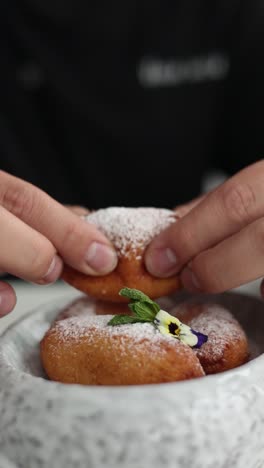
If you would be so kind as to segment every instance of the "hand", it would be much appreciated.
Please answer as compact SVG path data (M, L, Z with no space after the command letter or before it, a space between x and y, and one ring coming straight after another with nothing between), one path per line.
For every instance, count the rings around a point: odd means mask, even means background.
M105 236L96 229L94 225L88 224L79 216L81 212L80 208L72 207L71 211L54 200L41 190L26 182L16 178L0 170L0 270L11 274L26 280L40 284L47 284L56 281L60 275L63 267L63 262L86 274L97 275L108 273L114 269L117 263L117 256L112 246ZM15 294L11 286L1 281L0 286L0 316L12 311L16 301Z
M178 213L183 212L184 216L153 240L146 252L145 259L147 269L155 276L166 277L180 272L184 286L191 292L209 292L213 293L222 292L258 278L264 276L264 161L262 160L246 168L228 180L212 192L193 205L181 208Z

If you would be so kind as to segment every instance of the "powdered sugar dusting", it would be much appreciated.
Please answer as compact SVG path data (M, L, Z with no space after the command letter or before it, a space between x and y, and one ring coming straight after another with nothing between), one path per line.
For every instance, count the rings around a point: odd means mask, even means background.
M163 230L176 221L176 216L174 212L168 209L148 208L137 208L109 207L111 208L102 209L86 216L85 219L87 222L95 224L106 236L111 241L115 247L119 256L129 256L130 252L137 254L137 258L139 261L141 257L138 253L139 250L144 250L151 240Z
M208 335L208 342L204 344L200 350L196 350L198 354L206 352L210 347L211 354L215 360L219 359L221 356L228 343L241 340L243 332L239 324L230 312L218 305L206 305L206 309L198 316L194 318L188 323L191 328Z
M157 346L160 352L160 343L169 342L177 346L179 343L174 337L161 334L151 323L143 323L127 324L116 326L111 326L107 325L113 315L100 315L102 316L71 317L67 319L57 322L53 328L54 332L58 335L60 341L71 346L73 341L78 341L84 337L91 343L94 339L98 341L98 335L102 333L102 335L112 337L119 337L121 342L123 337L130 337L136 349L139 345L144 345L147 340L148 344L148 351L150 347L153 351ZM94 338L94 333L96 330L96 335Z

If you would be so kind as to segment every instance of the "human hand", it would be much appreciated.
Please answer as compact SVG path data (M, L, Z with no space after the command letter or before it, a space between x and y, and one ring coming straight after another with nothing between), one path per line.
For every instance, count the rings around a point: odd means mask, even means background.
M87 223L78 215L82 214L79 207L64 207L38 188L22 180L0 171L0 270L32 282L40 284L47 284L56 281L60 275L63 267L63 262L84 273L92 275L106 274L113 270L117 263L117 256L112 246L102 233L97 230L95 226ZM1 280L0 285L0 316L9 312L15 307L16 299L13 288Z
M184 286L188 290L192 292L209 292L213 293L222 292L258 278L264 276L264 161L262 160L241 171L214 190L189 206L179 208L178 214L184 216L154 239L147 249L145 257L146 267L154 276L167 277L179 272Z

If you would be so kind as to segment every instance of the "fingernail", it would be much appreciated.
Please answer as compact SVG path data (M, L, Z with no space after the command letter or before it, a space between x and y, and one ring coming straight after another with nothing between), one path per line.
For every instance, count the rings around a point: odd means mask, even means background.
M37 282L39 284L46 284L55 282L58 278L59 277L62 270L63 263L61 258L57 255L55 255L46 273L42 278L42 279Z
M164 249L156 249L151 251L146 257L146 267L150 273L156 276L165 277L177 272L178 266L178 262L177 257L174 251L168 247Z
M181 279L183 284L185 288L186 289L192 292L197 292L202 291L202 288L199 281L196 276L190 268L186 267L183 271L181 275Z
M89 211L87 208L81 206L74 208L75 215L76 213L78 216L85 217L90 213L90 209Z
M5 288L0 291L0 317L2 317L6 315L11 312L14 308L16 304L16 298L15 294L11 289L10 287L6 288Z
M117 263L117 256L114 250L110 247L104 244L96 242L92 242L86 254L85 259L87 264L91 268L97 273L105 274L110 272L116 267Z

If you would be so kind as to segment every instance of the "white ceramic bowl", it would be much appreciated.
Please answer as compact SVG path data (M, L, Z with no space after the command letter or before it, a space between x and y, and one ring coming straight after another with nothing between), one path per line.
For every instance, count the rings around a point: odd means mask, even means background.
M61 308L63 304L51 304L41 307L9 328L0 339L0 438L1 468L130 468L264 468L264 354L264 306L261 300L236 294L231 294L213 298L216 302L228 305L245 328L257 357L239 368L220 374L190 381L157 385L122 387L85 387L55 383L45 379L39 359L39 342L48 326Z

